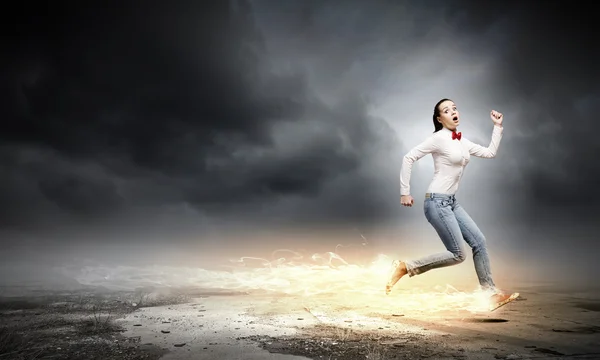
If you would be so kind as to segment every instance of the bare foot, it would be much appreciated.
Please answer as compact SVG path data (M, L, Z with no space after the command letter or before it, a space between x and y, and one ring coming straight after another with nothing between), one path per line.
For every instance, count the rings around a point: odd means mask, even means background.
M386 295L389 295L393 287L403 276L407 274L407 271L405 263L398 260L394 260L392 263L392 268L389 281L386 285Z
M490 310L492 310L496 309L513 300L514 300L514 298L518 297L518 293L514 294L513 294L496 293L490 297Z
M496 293L490 297L490 301L493 303L499 303L506 300L507 299L511 296L511 294L497 293Z

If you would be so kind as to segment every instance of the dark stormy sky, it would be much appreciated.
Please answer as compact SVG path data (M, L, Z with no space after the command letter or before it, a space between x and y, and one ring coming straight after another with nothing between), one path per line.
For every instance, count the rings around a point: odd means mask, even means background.
M23 1L2 11L2 130L0 134L0 223L4 250L19 249L25 253L60 251L130 245L145 249L195 249L199 251L217 247L249 248L268 241L266 248L287 247L285 233L342 231L354 241L361 230L381 247L409 245L407 239L425 233L430 247L439 246L422 213L422 197L432 174L432 159L425 158L414 167L412 185L417 204L412 210L400 207L398 175L403 154L432 132L431 115L435 102L444 97L454 99L462 113L461 131L472 140L487 145L492 131L491 108L505 113L505 133L497 159L471 161L459 192L460 199L489 237L498 254L521 254L514 261L568 258L569 263L589 264L598 249L595 220L600 214L595 200L600 168L596 158L600 145L595 135L599 100L597 39L590 30L596 16L588 5L562 2L372 1L220 1L56 2L44 4ZM333 247L340 239L326 240L323 235L313 243Z

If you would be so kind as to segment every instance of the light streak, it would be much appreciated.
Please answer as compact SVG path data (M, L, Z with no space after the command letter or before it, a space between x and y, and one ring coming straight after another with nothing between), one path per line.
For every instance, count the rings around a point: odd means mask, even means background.
M490 293L478 290L470 292L460 291L451 285L437 286L431 288L411 287L408 276L400 280L390 295L386 296L384 291L392 260L384 255L379 255L369 265L358 265L350 263L334 252L317 253L307 257L296 251L285 249L278 249L272 252L273 260L257 257L246 256L230 260L229 270L210 270L199 268L158 266L140 267L120 266L116 267L96 266L84 267L75 277L80 283L88 285L100 285L108 288L125 289L133 289L143 286L159 286L181 288L197 288L232 291L280 294L301 298L305 304L312 301L322 301L355 308L376 308L406 314L430 315L445 312L456 312L479 313L488 311L489 305Z

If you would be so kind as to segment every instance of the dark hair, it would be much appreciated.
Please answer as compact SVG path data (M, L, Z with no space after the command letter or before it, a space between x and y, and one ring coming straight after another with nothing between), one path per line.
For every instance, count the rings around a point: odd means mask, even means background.
M452 100L445 98L437 102L434 108L433 116L433 120L434 128L435 128L434 132L436 132L442 129L443 127L442 123L437 120L437 117L440 115L440 111L439 107L443 102Z

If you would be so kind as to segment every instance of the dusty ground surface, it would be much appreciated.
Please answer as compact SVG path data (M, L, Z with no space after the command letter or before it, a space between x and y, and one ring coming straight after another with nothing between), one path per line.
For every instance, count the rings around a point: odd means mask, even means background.
M189 299L184 295L176 293L158 293L151 296L151 292L144 290L132 292L119 292L100 289L84 289L75 291L38 291L22 296L0 297L0 359L156 359L160 358L166 351L154 345L141 343L139 337L122 335L126 330L116 324L115 320L134 312L142 306L158 306L185 302Z
M292 359L296 358L331 359L594 359L600 358L600 296L596 293L557 292L550 289L522 288L520 299L492 313L474 314L464 310L416 311L414 307L403 309L402 304L411 294L396 293L387 303L353 302L352 296L277 296L270 294L249 294L214 292L191 289L158 293L154 291L121 292L95 291L54 292L2 299L0 303L0 359Z

